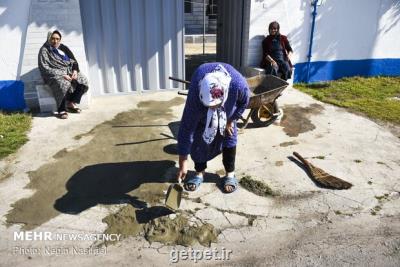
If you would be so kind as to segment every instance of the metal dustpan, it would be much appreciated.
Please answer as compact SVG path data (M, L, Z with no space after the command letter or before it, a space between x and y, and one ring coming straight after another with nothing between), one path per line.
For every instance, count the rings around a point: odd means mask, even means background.
M179 209L179 208L181 201L182 196L183 188L180 184L181 182L180 178L178 182L178 183L171 184L168 189L167 192L166 196L165 205L169 208L173 210L175 210Z

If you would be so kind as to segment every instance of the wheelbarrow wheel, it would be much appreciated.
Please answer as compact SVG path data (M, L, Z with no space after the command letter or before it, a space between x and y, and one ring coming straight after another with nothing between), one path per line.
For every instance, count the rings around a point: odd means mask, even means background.
M270 124L275 121L278 116L276 115L279 113L279 109L277 103L276 102L272 103L265 104L257 108L252 109L252 111L251 118L254 123L259 126L266 126Z

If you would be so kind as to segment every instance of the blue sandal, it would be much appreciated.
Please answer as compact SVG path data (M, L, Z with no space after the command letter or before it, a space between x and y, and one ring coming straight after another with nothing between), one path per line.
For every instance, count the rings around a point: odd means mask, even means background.
M228 194L228 193L232 193L236 191L238 187L238 179L237 181L236 177L229 177L225 176L225 177L221 179L220 186L221 191ZM231 191L226 191L226 186L232 186L233 188L233 190Z
M203 177L195 176L193 176L185 180L184 183L184 187L186 191L196 191L199 187L200 185L203 181ZM195 187L195 189L193 190L190 189L189 186L190 185L194 185Z

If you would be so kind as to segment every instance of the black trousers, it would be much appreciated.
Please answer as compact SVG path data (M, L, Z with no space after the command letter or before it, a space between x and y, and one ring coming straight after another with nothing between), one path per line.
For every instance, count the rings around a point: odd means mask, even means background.
M84 90L83 85L77 84L75 89L73 93L67 92L58 108L58 112L62 112L66 111L66 101L77 103L79 104L84 93Z
M285 80L290 79L292 74L292 71L288 61L276 61L278 65L278 69L273 68L271 64L267 63L267 65L265 68L265 72L266 74L270 74L281 78Z
M223 148L222 155L222 161L226 172L233 172L235 169L236 145L235 147L229 148ZM204 171L207 167L207 162L194 162L195 164L195 168L196 172L200 172Z

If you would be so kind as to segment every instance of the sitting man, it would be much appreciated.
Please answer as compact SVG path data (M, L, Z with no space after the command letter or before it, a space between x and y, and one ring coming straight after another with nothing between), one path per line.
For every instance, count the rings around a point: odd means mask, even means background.
M81 112L77 105L79 104L82 96L88 89L88 82L86 77L80 73L78 63L69 48L61 43L61 33L56 30L51 33L49 33L48 40L44 43L39 52L38 59L39 70L44 81L51 89L56 101L58 109L58 117L62 119L67 119L68 117L67 111L77 113Z

